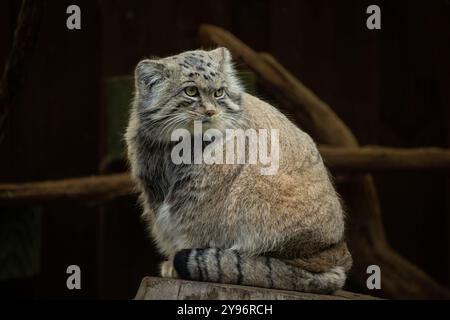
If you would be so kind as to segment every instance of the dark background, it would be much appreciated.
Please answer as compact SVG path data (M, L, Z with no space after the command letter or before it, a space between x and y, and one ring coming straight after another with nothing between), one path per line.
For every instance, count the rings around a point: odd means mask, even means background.
M5 138L0 145L0 182L24 182L99 174L106 147L105 124L105 80L110 77L130 74L139 59L152 55L164 56L197 47L196 34L200 23L211 23L225 28L256 50L269 52L334 109L363 145L372 144L400 147L435 146L449 148L450 48L450 1L294 1L257 0L243 1L184 1L166 0L162 1L47 1L35 54L30 62L24 91L10 115ZM30 241L38 242L38 266L34 273L0 281L0 293L9 296L50 298L133 298L143 275L154 274L158 259L139 219L139 210L135 199L130 197L99 208L72 204L49 205L41 208L33 228L38 232ZM393 247L444 285L450 287L449 178L444 174L375 174L388 239ZM0 72L10 49L20 1L0 1ZM82 273L82 290L69 291L66 287L66 267L72 264L80 265ZM366 29L366 7L377 3L381 8L382 30ZM81 8L81 30L66 29L66 7L77 3ZM20 256L0 252L0 268ZM0 209L8 217L8 208ZM24 269L31 263L24 261Z

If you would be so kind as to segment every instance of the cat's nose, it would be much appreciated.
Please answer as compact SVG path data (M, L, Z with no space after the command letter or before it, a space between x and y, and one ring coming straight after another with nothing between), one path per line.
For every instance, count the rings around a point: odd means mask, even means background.
M205 111L205 115L210 116L210 117L218 114L218 111L215 109L209 109Z

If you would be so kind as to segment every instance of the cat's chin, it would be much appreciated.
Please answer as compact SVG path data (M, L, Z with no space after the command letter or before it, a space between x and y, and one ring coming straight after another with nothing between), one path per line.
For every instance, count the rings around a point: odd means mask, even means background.
M203 136L226 136L226 129L236 129L228 124L226 121L222 121L219 119L213 119L206 121L198 121L190 123L184 126L181 126L171 131L159 132L155 132L149 139L159 143L166 144L171 144L179 142L182 139L189 139L197 137L203 138Z
M219 119L203 119L201 120L196 120L185 127L183 128L187 130L193 135L204 133L205 131L215 129L215 130L224 131L227 127L225 123Z
M220 130L224 129L222 124L218 121L214 120L204 120L206 121L202 121L202 126L203 132L210 129L215 129Z

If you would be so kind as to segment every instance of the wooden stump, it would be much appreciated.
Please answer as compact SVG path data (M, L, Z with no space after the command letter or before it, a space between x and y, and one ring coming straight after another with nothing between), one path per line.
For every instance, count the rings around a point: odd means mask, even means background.
M339 291L332 295L325 295L282 290L277 290L245 286L204 282L191 281L176 279L149 277L144 277L134 299L137 300L366 300L379 299L366 295L358 294L345 291Z

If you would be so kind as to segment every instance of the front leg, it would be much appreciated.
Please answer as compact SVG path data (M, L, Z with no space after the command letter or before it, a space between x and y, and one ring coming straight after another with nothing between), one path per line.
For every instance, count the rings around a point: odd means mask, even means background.
M168 278L179 278L178 274L177 273L174 268L173 264L173 260L171 259L172 260L164 261L160 266L160 271L161 277Z

